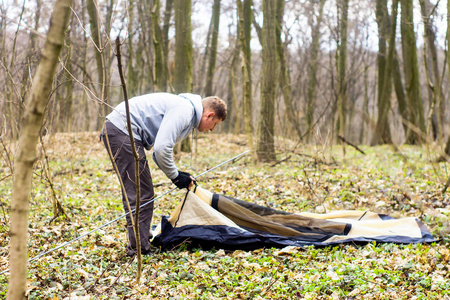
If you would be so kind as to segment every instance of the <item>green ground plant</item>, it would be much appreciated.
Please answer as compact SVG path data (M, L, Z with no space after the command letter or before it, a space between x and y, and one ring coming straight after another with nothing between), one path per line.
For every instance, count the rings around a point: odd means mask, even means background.
M143 276L139 284L135 283L136 263L125 256L126 236L123 219L53 253L28 264L28 299L330 299L450 299L450 226L449 193L441 193L448 177L448 163L432 163L439 155L425 146L400 146L399 152L388 146L362 147L366 156L348 146L344 154L341 146L325 147L305 146L299 147L287 140L279 139L278 162L267 164L252 164L249 156L206 174L198 179L199 185L208 190L289 212L321 212L346 209L369 210L397 217L415 216L426 224L439 242L430 245L352 244L321 248L310 247L227 252L220 249L205 251L201 249L188 250L185 246L144 258ZM54 219L51 201L52 193L49 183L42 172L43 165L39 160L35 167L29 225L29 258L75 238L123 214L119 185L97 133L46 135L45 142L55 195L62 204L68 217L61 216ZM246 150L245 136L208 134L200 137L194 154L181 154L176 160L180 168L198 174ZM0 162L0 196L2 208L0 212L0 272L8 268L9 221L8 210L11 193L10 169L4 160ZM165 215L169 215L185 194L177 190L159 199L155 205L154 225ZM159 196L173 187L172 183L151 163L156 192ZM0 275L0 298L6 297L8 273Z

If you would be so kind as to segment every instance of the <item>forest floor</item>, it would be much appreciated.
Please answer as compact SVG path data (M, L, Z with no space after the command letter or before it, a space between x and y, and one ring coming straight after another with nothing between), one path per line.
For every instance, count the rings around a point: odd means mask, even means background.
M450 299L450 191L442 191L450 174L449 163L435 163L437 153L429 146L374 147L362 146L363 154L349 146L318 146L298 145L280 138L277 142L277 163L257 164L251 162L250 155L211 171L198 179L200 186L211 191L290 212L306 211L320 213L333 210L353 209L388 214L396 218L413 216L425 223L438 241L432 244L399 245L391 244L342 245L322 248L310 247L227 252L217 249L212 251L176 249L144 257L141 282L136 284L137 263L125 256L125 220L121 219L77 241L28 264L28 299L395 299ZM90 231L123 214L119 185L103 146L98 139L98 133L48 135L44 140L46 159L43 150L35 168L29 220L29 258ZM245 136L205 134L200 137L194 155L184 153L176 160L180 169L199 174L248 149ZM0 272L8 269L9 221L9 203L11 196L11 166L4 152L0 162ZM153 224L158 223L163 215L168 215L183 198L184 192L176 190L156 200ZM157 196L175 187L152 162L149 154ZM60 217L54 219L52 204L53 194L60 201L68 218ZM8 278L7 273L0 275L0 298L5 298Z

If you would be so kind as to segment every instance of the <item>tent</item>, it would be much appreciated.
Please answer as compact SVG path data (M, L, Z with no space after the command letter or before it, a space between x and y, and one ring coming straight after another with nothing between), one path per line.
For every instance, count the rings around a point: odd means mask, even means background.
M326 246L352 242L357 243L377 242L390 243L428 243L436 241L424 224L416 218L412 217L398 219L385 215L367 211L348 210L319 214L303 212L297 214L289 213L262 206L249 202L236 199L220 194L214 194L198 186L194 192L188 191L184 200L175 209L170 217L164 217L153 233L153 244L164 249L172 249L184 244L190 247L200 247L204 249L218 248L228 250L251 250L261 248L296 246L300 247L309 245Z

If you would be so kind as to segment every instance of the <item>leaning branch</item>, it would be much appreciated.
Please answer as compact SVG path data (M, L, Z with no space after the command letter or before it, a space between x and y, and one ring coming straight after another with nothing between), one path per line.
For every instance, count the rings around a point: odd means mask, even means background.
M142 261L141 252L139 226L140 197L140 185L139 162L139 157L136 149L132 130L131 125L129 103L127 93L126 85L123 73L123 69L121 59L120 44L120 40L117 36L116 41L116 55L118 62L118 69L122 85L125 103L127 123L127 129L130 139L130 141L135 163L135 180L136 192L135 215L135 233L137 256L137 283L140 283Z

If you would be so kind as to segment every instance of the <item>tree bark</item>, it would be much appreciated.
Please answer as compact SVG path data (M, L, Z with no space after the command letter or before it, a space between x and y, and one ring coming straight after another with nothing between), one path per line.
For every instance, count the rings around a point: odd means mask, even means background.
M191 23L191 7L192 5L191 0L175 0L175 57L174 82L174 88L177 93L188 92L192 91L193 66L192 59L192 50Z
M134 62L135 58L134 48L133 46L135 42L134 39L134 30L133 26L134 16L134 10L135 4L134 0L128 0L128 21L127 25L128 29L128 35L127 39L128 49L127 72L127 84L126 82L128 92L132 96L138 95L138 85L139 87L136 68L137 67Z
M99 26L97 8L95 0L87 0L87 9L88 11L90 28L92 40L94 43L97 50L95 53L95 57L97 68L98 81L101 85L104 81L104 75L103 71L104 67L102 60L102 56L101 51L102 47L100 30Z
M448 70L449 82L450 80L450 50L449 52L450 44L450 1L447 1L447 47L447 53L446 51L447 58ZM449 157L450 157L450 135L447 139L446 145L444 151L446 156Z
M27 98L24 120L24 125L19 138L19 151L16 157L11 204L10 253L10 264L11 274L8 286L8 300L25 299L27 275L27 237L29 204L33 167L36 157L36 148L50 89L61 49L64 43L64 35L70 19L72 0L58 0L55 4L41 58L33 82L31 92Z
M36 39L37 35L34 33L38 31L40 22L41 10L42 4L42 0L36 0L36 10L35 17L34 32L30 32L29 39L30 37L29 45L27 51L26 58L26 62L22 78L22 87L21 91L22 101L26 99L28 88L29 90L30 76L30 70L32 66L33 55L33 51L35 51L36 45Z
M393 74L393 78L396 96L399 108L399 112L403 121L402 122L403 127L405 134L408 130L407 122L408 118L407 102L406 98L405 91L402 79L402 72L396 49L395 51L394 59Z
M284 8L285 0L277 0L276 23L276 39L277 53L279 61L280 74L279 79L281 91L283 96L288 124L292 126L299 139L302 140L302 134L300 126L299 118L295 114L294 108L292 102L292 96L291 85L288 68L287 66L284 46L281 37L283 24Z
M166 1L163 24L162 34L164 50L163 52L164 58L164 66L165 70L166 78L167 81L165 85L167 90L170 83L170 77L171 75L169 71L169 36L170 22L172 17L173 3L174 0L166 0Z
M261 106L257 134L258 138L256 151L259 161L269 162L276 159L274 143L274 132L275 102L277 91L277 81L278 75L276 35L276 22L277 2L270 0L263 0L263 30L262 34L263 40L262 57L263 61L262 68L261 101Z
M83 86L86 86L88 82L86 71L87 61L88 38L86 31L83 31L83 46L82 63L83 73L82 80ZM88 132L91 128L91 124L90 107L88 98L85 91L82 94L82 102L84 106L84 117L85 117L83 129ZM82 23L83 27L88 26L85 18L86 6L86 0L81 0L82 12Z
M65 94L62 98L64 99L59 104L60 109L59 113L60 119L59 129L62 131L69 132L71 131L72 109L73 103L73 81L71 75L73 73L72 58L72 50L71 39L72 29L68 29L66 35L66 43L65 47L66 51L65 63L64 80L66 82L65 87ZM74 28L72 20L70 28Z
M313 29L312 36L311 48L310 53L311 60L308 77L308 82L307 105L307 122L308 126L307 130L307 139L311 141L311 133L313 129L314 119L314 105L315 91L317 80L317 76L318 58L320 43L320 31L323 15L323 10L326 0L320 0L319 7L319 13L317 19L316 24Z
M109 80L110 54L109 47L105 47L105 44L103 40L99 24L99 17L97 4L97 0L87 0L87 7L90 23L90 27L92 39L96 48L95 55L97 67L98 85L100 88L100 94L99 98L103 101L100 108L100 115L106 115L105 104L109 105ZM110 0L107 7L107 14L105 22L105 29L107 36L109 36L111 19L112 15L113 0ZM100 129L103 125L104 117L97 117L96 129Z
M378 116L374 134L372 140L371 144L376 145L386 143L392 143L391 133L389 123L389 116L392 87L392 79L391 75L395 43L396 19L397 15L396 11L397 7L395 7L395 11L392 12L392 18L393 24L389 24L389 19L387 9L387 0L377 0L376 5L376 16L378 27L379 48L377 57L378 63L378 90L377 94L378 112ZM389 34L390 38L389 45L389 55L387 50L386 39ZM394 4L396 0L393 1Z
M245 131L247 136L248 144L252 154L252 160L256 160L253 138L253 106L252 83L252 60L250 44L251 38L251 28L253 16L252 13L252 0L237 0L237 6L239 18L239 37L241 45L242 57L243 94L244 110L244 117Z
M210 96L214 94L213 89L214 76L216 63L219 28L220 20L220 0L214 0L213 8L212 21L213 26L212 27L212 36L209 54L209 62L207 72L206 82L204 92L204 96Z
M432 97L429 114L428 123L433 123L433 137L442 141L443 139L442 121L444 118L443 95L442 86L442 81L439 68L438 55L436 45L436 35L432 21L430 7L432 5L429 0L419 0L421 8L422 17L424 22L424 39L425 39L428 51L425 52L425 59L429 58L431 61L432 76L430 78L429 87L432 93ZM427 133L431 132L430 131L431 124L427 126Z
M167 71L164 52L164 48L163 35L160 24L160 0L155 0L153 4L153 8L151 12L152 20L152 39L155 51L154 75L153 76L155 84L155 91L160 92L165 92L167 89L167 76L166 71Z
M408 128L406 135L406 142L410 144L419 144L423 142L423 136L425 132L425 126L423 105L421 95L417 54L417 49L413 19L413 5L412 0L401 0L401 29L402 43L403 63L405 76L406 96L408 104L408 118L407 122Z
M364 77L364 90L363 107L362 111L364 118L364 119L361 124L360 132L359 137L359 144L363 144L364 142L364 138L366 130L365 127L366 120L369 116L369 107L368 102L369 104L369 99L368 92L369 88L368 71L369 66L366 62L364 69L363 79Z
M192 5L191 0L175 0L175 59L174 80L174 88L177 93L191 92L193 88L193 63L192 59L193 51L193 46L191 32L191 15ZM186 138L181 144L181 151L188 152L192 151L189 138Z
M338 87L337 104L337 114L338 112L336 130L338 135L345 136L345 126L347 99L347 88L346 75L347 53L347 42L348 12L349 0L340 0L338 6L338 11L340 8L339 36L338 54L337 63ZM340 3L342 7L339 7Z
M235 134L239 134L240 128L239 108L236 93L236 78L239 66L240 52L240 45L239 36L235 39L234 44L233 54L230 66L230 74L228 82L228 92L227 99L229 104L228 107L228 112L227 119L224 121L226 126L225 129L228 132L232 132ZM238 35L239 35L239 26L237 26L237 31Z

